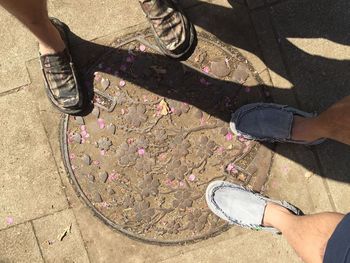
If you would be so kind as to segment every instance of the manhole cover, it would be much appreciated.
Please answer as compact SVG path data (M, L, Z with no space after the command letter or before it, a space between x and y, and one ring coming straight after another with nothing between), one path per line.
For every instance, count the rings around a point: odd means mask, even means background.
M217 179L230 181L246 185L259 191L266 179L271 160L271 152L261 145L232 135L228 123L232 111L244 104L263 100L260 79L248 61L233 48L228 49L216 41L211 40L211 36L200 34L198 38L198 45L192 56L185 62L178 62L159 55L151 37L139 35L123 42L116 41L108 52L99 58L88 72L93 79L95 108L90 115L83 117L66 117L63 121L61 143L65 164L76 190L86 203L105 223L126 234L144 241L169 244L182 243L205 238L226 230L228 225L210 212L206 205L204 194L207 184Z

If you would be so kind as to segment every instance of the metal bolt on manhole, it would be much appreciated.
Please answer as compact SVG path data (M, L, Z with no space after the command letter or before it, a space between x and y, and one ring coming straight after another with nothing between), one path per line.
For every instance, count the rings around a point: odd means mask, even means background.
M207 207L204 194L207 186L212 180L225 180L245 185L259 192L266 180L272 156L271 151L260 144L235 136L230 132L229 123L231 113L241 105L264 100L261 80L251 65L238 51L231 47L226 47L211 36L200 32L196 50L186 62L180 62L161 56L155 45L152 36L140 34L122 42L116 41L108 52L100 57L90 69L88 74L92 79L94 91L94 108L90 114L83 117L65 116L61 128L61 144L65 165L77 192L100 219L114 228L130 236L144 241L162 244L178 244L206 238L228 229L228 224L211 213Z

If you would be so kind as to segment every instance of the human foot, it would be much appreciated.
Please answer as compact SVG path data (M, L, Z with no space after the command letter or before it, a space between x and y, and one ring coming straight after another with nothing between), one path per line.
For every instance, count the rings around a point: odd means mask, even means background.
M69 30L68 26L57 19L51 18L51 23L56 29L56 30L60 35L60 39L64 44L63 48L60 41L52 41L53 45L42 45L41 49L44 54L40 53L40 60L45 83L45 89L49 99L57 109L67 114L78 114L83 111L84 103L83 96L77 77L69 50L68 36Z
M62 38L60 33L50 20L49 20L47 24L45 26L45 30L47 38L45 40L39 40L39 53L42 55L55 54L63 51L66 47L66 46Z
M266 205L264 213L263 222L262 221L263 226L279 228L277 227L288 217L292 215L294 215L289 210L282 206L274 203L268 202Z
M193 25L188 20L184 13L178 6L174 4L173 0L139 0L139 2L143 11L150 23L158 46L165 55L174 58L181 58L189 52L194 42L195 37L195 33Z
M206 199L208 206L213 213L232 224L238 225L242 227L258 230L260 229L269 231L273 233L279 233L270 217L276 215L276 207L269 205L273 204L280 207L285 209L295 215L303 215L302 211L285 201L279 201L270 199L259 194L246 189L241 186L227 182L221 181L214 181L208 185L206 192Z
M241 107L232 114L230 125L232 132L237 135L240 135L248 139L255 140L273 142L285 142L309 145L313 145L321 143L325 140L315 132L319 130L317 129L315 118L315 114L302 111L288 106L271 103L253 103Z

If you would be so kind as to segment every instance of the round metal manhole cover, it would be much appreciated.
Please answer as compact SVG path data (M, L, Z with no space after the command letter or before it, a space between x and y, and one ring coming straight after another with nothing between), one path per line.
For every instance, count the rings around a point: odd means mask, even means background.
M240 106L247 103L260 101L264 99L261 80L249 62L236 49L225 47L209 35L199 34L196 50L186 62L179 62L160 55L151 36L140 34L123 41L116 40L109 50L94 63L88 72L94 89L94 109L89 115L82 117L65 116L61 129L61 145L65 164L77 192L98 217L114 228L130 236L144 241L169 244L182 243L207 238L228 229L227 223L212 214L207 207L204 195L207 185L214 180L225 180L245 185L259 192L265 182L271 161L271 151L258 143L249 141L233 135L229 129L229 121L231 113Z

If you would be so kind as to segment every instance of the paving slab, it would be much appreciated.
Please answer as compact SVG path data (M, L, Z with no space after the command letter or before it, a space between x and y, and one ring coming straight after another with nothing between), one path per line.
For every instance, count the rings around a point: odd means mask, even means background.
M0 180L1 191L0 200L0 229L8 227L5 221L5 217L12 216L16 224L60 210L67 207L67 203L56 167L45 132L44 127L42 126L35 106L34 99L26 89L21 91L7 96L0 97L0 116L1 120L0 143L2 150L0 156L0 165L2 173Z
M350 168L349 160L350 156L350 147L336 142L329 141L324 144L319 146L317 150L323 170L323 173L335 206L335 210L342 213L349 213L350 209L350 204L348 201L350 198L349 174Z
M350 66L350 37L348 33L350 29L349 11L350 7L349 1L327 1L323 0L316 3L312 1L287 1L276 5L271 8L270 15L273 26L280 43L280 47L290 76L290 80L293 84L295 93L302 109L319 112L325 109L340 99L350 94L350 81L348 77ZM350 167L350 147L333 142L329 142L316 147L322 169L321 175L328 179L327 183L335 202L336 209L346 213L350 208L346 201L349 197L348 193L350 180L348 174Z
M278 103L285 104L293 106L297 105L292 91L293 85L288 79L288 77L276 38L270 20L269 14L267 10L263 9L264 10L252 11L250 15L257 35L259 44L261 48L263 60L268 68L268 72L272 83L272 86L270 90L275 102Z
M278 262L298 263L302 261L295 253L282 236L274 236L268 233L258 232L249 232L249 233L238 238L225 240L217 243L214 245L210 245L169 258L159 262L166 263L171 263L184 262L182 263L199 262L204 263L221 262L225 263L232 262L238 263L255 262L259 262L280 263Z
M33 221L35 231L45 262L70 262L80 263L90 262L80 233L80 230L76 222L72 209L68 209Z
M7 28L12 30L1 30L0 34L0 38L2 42L0 49L0 55L1 59L0 64L0 93L6 91L22 86L29 83L29 78L25 66L25 61L35 56L37 51L35 40L25 28L8 13L4 9L0 7L0 23L3 28Z
M324 179L319 175L320 173L313 152L302 146L288 145L278 145L275 151L273 163L271 168L269 180L266 185L265 194L274 199L285 200L297 206L306 214L325 211L333 211L332 203L329 199L330 194L327 188L324 184Z
M33 229L32 225L29 221L28 223L22 224L0 231L0 263L24 262L22 263L44 262L42 258L41 254Z

